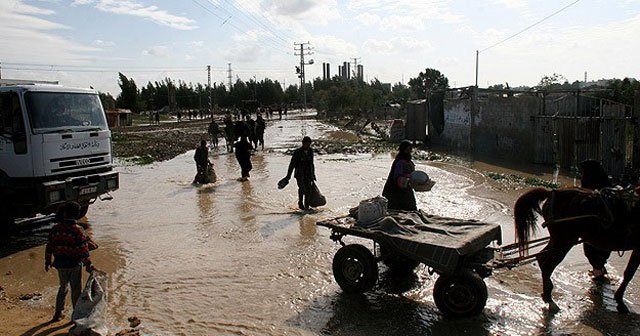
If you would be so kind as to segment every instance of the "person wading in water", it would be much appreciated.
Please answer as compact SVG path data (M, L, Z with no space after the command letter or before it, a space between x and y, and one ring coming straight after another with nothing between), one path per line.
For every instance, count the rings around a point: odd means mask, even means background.
M403 140L399 146L399 151L394 160L384 187L382 195L388 200L388 209L398 210L413 211L417 210L415 195L410 183L411 177L411 173L415 171L415 165L411 160L411 155L413 146L409 140Z
M294 176L296 179L298 187L298 206L301 210L305 210L309 209L308 201L314 181L316 181L315 170L313 159L313 151L311 148L311 137L305 136L302 141L302 146L294 151L289 165L287 174L284 180L288 182L295 170Z

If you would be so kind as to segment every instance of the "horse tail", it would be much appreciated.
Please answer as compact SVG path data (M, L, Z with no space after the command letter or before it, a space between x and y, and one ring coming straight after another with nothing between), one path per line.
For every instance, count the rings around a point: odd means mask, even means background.
M551 195L551 190L543 188L536 188L531 190L519 197L515 204L514 209L515 229L516 235L515 239L518 244L520 255L524 255L527 249L531 234L537 230L535 212L541 213L540 204Z

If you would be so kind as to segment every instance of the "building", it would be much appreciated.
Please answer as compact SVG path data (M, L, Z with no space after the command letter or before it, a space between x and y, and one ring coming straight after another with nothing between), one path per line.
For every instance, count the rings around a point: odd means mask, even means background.
M356 75L359 80L363 80L364 78L364 69L363 65L359 64L361 65L357 65L357 73Z
M106 112L107 120L109 127L114 128L112 127L132 126L132 116L131 118L132 112L127 109L116 109L114 110L107 110Z
M331 79L330 70L330 64L328 63L323 63L323 78L324 80Z

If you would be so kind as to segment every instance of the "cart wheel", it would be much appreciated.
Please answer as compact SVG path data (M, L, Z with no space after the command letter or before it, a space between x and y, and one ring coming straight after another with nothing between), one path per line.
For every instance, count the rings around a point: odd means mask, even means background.
M383 263L393 272L398 273L408 273L412 272L419 266L420 262L412 259L407 258L397 253L393 253L391 249L388 246L380 244L380 254L382 258Z
M333 263L332 267L335 280L345 293L363 293L372 289L376 284L378 277L378 266L373 255L370 250L363 246L358 244L353 244L342 247L338 250L333 259Z
M485 306L488 296L486 284L478 274L471 272L463 272L450 275L442 275L436 280L433 291L434 300L436 305L443 315L450 317L469 317L481 313Z

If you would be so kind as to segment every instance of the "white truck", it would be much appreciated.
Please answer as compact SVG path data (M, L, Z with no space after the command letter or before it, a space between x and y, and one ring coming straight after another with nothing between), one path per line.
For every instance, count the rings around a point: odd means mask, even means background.
M64 87L54 82L45 82L10 80L0 80L0 231L14 225L17 218L31 218L38 214L47 215L55 212L59 205L67 201L77 201L82 207L82 216L86 215L89 205L104 195L119 188L119 174L113 171L111 143L111 135L98 93L93 90Z

